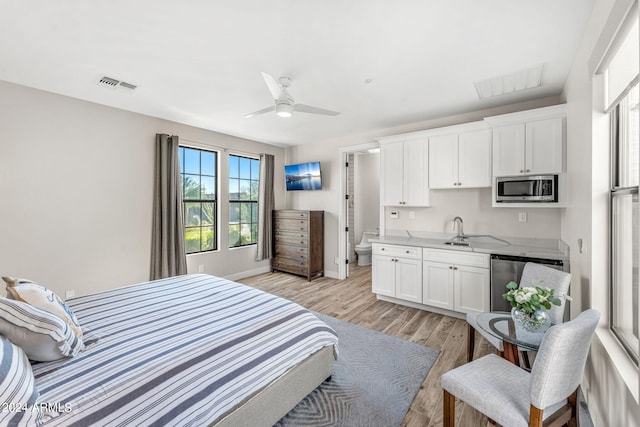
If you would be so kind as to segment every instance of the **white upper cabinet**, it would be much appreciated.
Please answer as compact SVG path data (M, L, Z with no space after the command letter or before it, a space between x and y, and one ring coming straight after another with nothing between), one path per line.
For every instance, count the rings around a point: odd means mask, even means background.
M459 136L458 147L459 147L458 160L459 168L458 172L459 180L459 187L491 187L491 145L492 133L490 129L481 130L461 133Z
M440 135L429 136L429 188L437 189L491 187L491 130L487 128L474 130L463 130L465 126L458 126L445 129L450 130L458 130L458 132ZM477 127L477 123L471 123L470 127ZM486 126L480 122L482 126Z
M391 206L429 206L428 167L428 147L426 139L414 139L405 141L396 141L381 144L381 199L384 205Z
M564 120L565 114L564 106L554 106L538 109L486 118L493 126L493 176L533 175L544 174L560 174L564 172L564 157L565 143Z

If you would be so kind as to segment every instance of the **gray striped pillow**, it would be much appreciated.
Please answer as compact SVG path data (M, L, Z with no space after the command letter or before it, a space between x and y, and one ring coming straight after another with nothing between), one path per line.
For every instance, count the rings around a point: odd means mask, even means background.
M85 348L83 342L64 321L54 314L22 302L0 297L0 334L21 348L31 360L40 361L50 361L76 355Z
M33 409L39 394L35 386L34 376L30 364L23 350L0 335L0 404L3 408L0 412L0 425L22 426L33 425L39 422L40 414Z

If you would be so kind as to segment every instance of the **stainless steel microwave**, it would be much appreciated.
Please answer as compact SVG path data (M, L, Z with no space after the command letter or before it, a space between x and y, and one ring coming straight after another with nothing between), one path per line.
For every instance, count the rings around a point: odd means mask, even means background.
M536 176L496 177L496 202L501 203L537 203L544 202L549 203L558 202L558 175L540 175Z

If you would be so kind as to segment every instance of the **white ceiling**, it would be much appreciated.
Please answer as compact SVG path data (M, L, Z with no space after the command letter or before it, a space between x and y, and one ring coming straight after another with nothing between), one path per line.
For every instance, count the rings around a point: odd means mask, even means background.
M0 0L0 79L90 101L276 145L296 145L554 95L561 92L594 0L314 0L101 0ZM342 112L335 117L296 113L287 120L272 113L245 119L244 115L273 104L260 72L293 78L290 92L297 102ZM539 65L544 64L542 87L483 100L478 98L473 82ZM96 82L104 75L140 86L132 93L100 87Z

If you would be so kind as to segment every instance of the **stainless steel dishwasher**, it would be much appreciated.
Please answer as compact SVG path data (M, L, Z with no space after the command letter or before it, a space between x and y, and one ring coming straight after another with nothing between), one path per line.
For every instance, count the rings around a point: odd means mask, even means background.
M569 272L569 263L561 260L557 260L505 255L491 255L490 305L491 311L511 311L511 306L502 296L507 290L505 285L512 281L519 283L521 278L524 265L528 262L532 262L540 264L563 271ZM565 319L569 312L569 302L565 303Z

